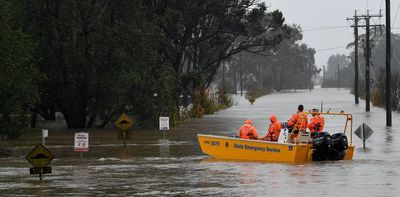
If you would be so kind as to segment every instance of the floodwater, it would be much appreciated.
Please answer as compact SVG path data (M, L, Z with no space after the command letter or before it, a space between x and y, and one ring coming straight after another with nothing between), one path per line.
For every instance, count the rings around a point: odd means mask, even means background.
M30 175L28 170L31 166L24 158L36 143L41 142L40 131L30 132L17 142L9 142L14 156L0 159L0 195L9 196L397 196L400 192L400 114L393 112L393 128L385 127L385 110L371 106L371 112L365 112L365 103L361 99L359 105L354 105L354 98L347 89L316 89L311 92L303 91L277 93L259 98L252 106L244 98L237 97L238 104L228 109L200 119L186 120L183 125L166 133L169 144L162 142L163 132L152 130L133 131L125 149L117 136L117 130L90 130L90 151L84 154L81 162L79 153L73 152L73 131L62 131L55 129L49 129L49 136L46 140L47 148L56 156L51 165L53 172L40 181L37 175ZM323 101L323 110L343 111L354 114L354 130L364 121L376 132L366 142L366 149L362 149L362 141L354 136L353 141L356 147L353 161L337 161L315 162L307 164L296 164L224 161L211 159L202 153L197 142L196 134L200 133L232 136L247 117L252 119L260 135L265 135L268 123L268 116L273 113L282 121L286 121L296 110L299 103L303 104L306 109L319 108ZM344 120L326 118L326 131L331 131L343 127Z

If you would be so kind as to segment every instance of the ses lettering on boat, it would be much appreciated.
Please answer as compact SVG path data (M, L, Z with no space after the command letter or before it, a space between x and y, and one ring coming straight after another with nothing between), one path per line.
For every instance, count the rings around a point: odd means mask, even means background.
M239 149L243 149L256 151L267 152L272 152L279 153L280 151L280 149L276 148L265 147L253 146L237 144L234 144L234 148Z

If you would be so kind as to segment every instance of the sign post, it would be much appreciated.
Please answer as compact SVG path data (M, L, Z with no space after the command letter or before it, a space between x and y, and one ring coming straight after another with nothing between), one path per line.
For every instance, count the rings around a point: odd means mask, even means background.
M40 181L41 180L42 180L44 176L44 174L48 174L51 173L51 167L47 167L48 164L54 159L54 155L43 145L41 144L37 144L28 154L25 158L25 159L33 165L33 168L30 168L30 174L39 174Z
M366 124L364 123L358 127L355 131L354 133L363 141L363 147L365 150L365 141L373 134L373 130Z
M165 132L169 130L169 117L159 117L159 130L162 131L163 131L163 139L161 139L159 140L160 146L160 153L162 156L166 156L169 155L169 141L165 136Z
M83 152L88 152L89 150L89 133L87 132L83 132L83 131L79 133L75 133L74 147L74 151L76 152L80 152L80 161L82 161L83 157Z
M133 121L129 116L124 113L123 112L115 122L115 124L120 130L122 134L124 146L125 149L126 145L126 141L128 136L128 133L127 133L130 127L131 128L133 125Z

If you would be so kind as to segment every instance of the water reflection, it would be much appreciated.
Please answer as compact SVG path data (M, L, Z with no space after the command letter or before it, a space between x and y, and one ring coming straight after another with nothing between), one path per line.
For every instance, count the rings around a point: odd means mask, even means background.
M159 147L160 157L167 157L169 156L170 148L170 143L169 139L159 139Z
M389 145L387 146L391 145L391 144L393 140L392 131L392 127L386 127L385 129L386 133L385 131L386 136L385 134L385 139L386 145Z

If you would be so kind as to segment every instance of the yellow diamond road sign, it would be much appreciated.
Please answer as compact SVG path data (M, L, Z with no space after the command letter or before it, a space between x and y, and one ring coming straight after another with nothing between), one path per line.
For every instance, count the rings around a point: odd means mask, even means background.
M54 159L54 155L44 146L41 144L39 144L35 146L31 151L25 158L35 167L37 167L41 168L45 167Z
M129 116L124 113L119 116L119 117L115 122L116 126L120 128L122 130L127 130L133 125L133 121Z

